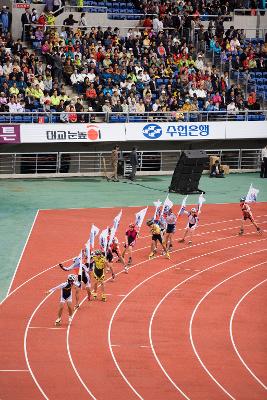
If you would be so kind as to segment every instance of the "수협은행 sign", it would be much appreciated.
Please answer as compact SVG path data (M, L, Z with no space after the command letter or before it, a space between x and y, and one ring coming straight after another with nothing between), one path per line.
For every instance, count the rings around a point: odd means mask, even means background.
M134 140L138 141L149 140L153 141L160 140L171 140L175 141L180 140L194 140L207 139L211 140L216 139L225 139L225 124L211 123L207 122L199 123L197 122L193 123L181 123L177 122L161 123L152 122L148 123L128 123L126 129L126 140Z

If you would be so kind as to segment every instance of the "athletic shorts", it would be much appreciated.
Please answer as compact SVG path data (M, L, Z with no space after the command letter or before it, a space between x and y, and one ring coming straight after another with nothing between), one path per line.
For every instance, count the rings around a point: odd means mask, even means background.
M106 257L107 261L111 263L113 259L113 255L111 251L108 251Z
M175 224L167 224L166 234L167 233L174 233L175 231Z
M81 289L81 279L82 281L85 285L85 287L90 288L91 286L90 278L89 274L85 271L83 271L82 274L82 280L80 275L78 276L78 280L80 284L79 288L80 287Z
M119 256L120 258L120 252L116 249L111 251L113 252L112 253L116 254L118 258Z
M95 279L99 282L102 282L105 278L104 269L93 268L95 269L93 271Z
M195 227L195 224L188 223L188 224L189 229L193 229L191 228Z
M252 216L248 214L246 215L244 215L243 218L245 220L249 219L252 223L254 220Z
M71 304L72 300L72 292L69 293L71 294L67 297L63 297L63 291L61 291L61 294L60 303L63 303L70 302Z
M158 242L156 241L159 241L162 245L162 238L160 234L153 234L152 237L152 241Z

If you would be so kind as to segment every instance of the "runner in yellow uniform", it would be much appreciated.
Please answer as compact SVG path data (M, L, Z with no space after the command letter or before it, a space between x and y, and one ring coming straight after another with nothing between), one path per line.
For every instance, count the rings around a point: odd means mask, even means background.
M97 299L97 290L98 284L100 284L102 295L101 297L102 301L106 301L105 289L104 286L105 272L108 265L105 255L103 254L101 250L96 250L94 253L93 257L92 257L94 262L93 267L93 273L95 280L95 281L92 294L93 298L93 299Z
M152 234L151 251L151 252L149 255L149 259L152 259L155 255L155 251L157 246L157 242L159 242L161 245L165 253L166 257L166 258L170 259L170 255L162 239L160 226L155 223L154 223L153 219L147 221L147 226L149 226Z

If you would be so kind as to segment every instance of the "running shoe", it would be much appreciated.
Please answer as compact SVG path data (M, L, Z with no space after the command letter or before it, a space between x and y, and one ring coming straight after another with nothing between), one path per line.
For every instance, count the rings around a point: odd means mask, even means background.
M58 326L61 324L61 318L57 318L55 322L55 325Z

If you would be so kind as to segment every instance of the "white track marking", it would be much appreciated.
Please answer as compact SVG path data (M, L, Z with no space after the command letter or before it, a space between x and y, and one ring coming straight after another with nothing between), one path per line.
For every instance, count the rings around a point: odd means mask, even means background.
M69 339L71 324L70 322L67 329L66 344L68 356L72 367L75 373L81 384L93 400L97 400L96 398L84 382L82 378L80 376L78 370L77 370L72 358L71 351L70 353ZM78 309L76 309L73 314L73 318L74 318ZM81 301L80 305L86 300L87 296Z
M3 369L5 370L0 370L0 372L29 372L29 370L25 369L21 370L17 369L12 370L6 369L8 370Z
M27 347L27 340L29 328L32 320L35 315L39 309L42 305L52 294L51 292L50 294L45 297L39 304L35 309L31 315L31 316L28 321L28 323L25 330L24 337L24 353L27 365L33 380L41 393L46 400L50 400L49 399L41 387L36 378L31 368L30 363L28 358Z
M39 212L39 208L36 213L33 221L29 232L27 238L20 256L15 270L12 278L7 292L7 296L9 295L11 288L12 285L20 263L25 250L29 240L31 234L37 219Z
M182 395L184 393L181 393L180 389L170 377L167 372L164 368L159 359L157 355L153 345L152 334L152 328L153 320L155 316L156 313L163 302L172 292L176 290L182 285L186 282L187 282L191 279L209 270L217 267L230 261L253 254L258 253L264 251L266 251L267 249L263 249L265 250L261 250L254 252L250 253L240 256L226 260L220 263L216 264L201 271L184 280L177 285L168 292L161 300L157 305L154 310L150 320L149 329L149 335L151 347L153 353L160 367L166 376L170 381L177 389ZM185 394L185 398L187 398L186 396Z
M22 284L7 295L7 296L3 301L7 299L13 294L20 288L30 281L34 279L36 277L56 267L57 265L54 266L49 268L33 276L27 280ZM32 314L25 331L24 338L24 348L25 356L27 364L28 364L27 348L26 344L27 342L27 338L30 322L33 318L34 314ZM32 376L37 386L41 392L42 394L42 390L37 381L31 370L30 371ZM38 305L38 310L46 300L48 296ZM172 251L174 252L186 250L186 248L182 248L182 249ZM74 369L74 370L78 375L78 373L74 365L73 363ZM129 268L130 269L140 264L136 264ZM146 260L140 263L141 265L149 260ZM120 271L117 275L123 272L125 271ZM197 245L191 247L191 248L199 245L201 244L197 244ZM67 348L68 346L68 338L67 340ZM229 237L236 237L236 235L232 236ZM83 301L82 302L86 300L86 296ZM69 329L71 325L69 325L68 329L69 331ZM36 308L34 312L34 313L37 311ZM206 242L209 243L214 241L209 241L211 242ZM87 388L89 392L91 393L88 388ZM45 393L42 395L46 396ZM221 223L223 222L219 222L217 223ZM226 239L228 238L223 238ZM1 304L4 302L0 303ZM70 351L69 354L70 356Z
M199 301L194 309L190 319L189 331L190 341L194 352L198 360L203 368L210 377L231 399L235 399L215 378L205 365L198 353L193 339L193 324L194 318L198 309L201 304L209 295L211 293L216 289L226 282L237 276L241 275L241 274L259 266L263 264L267 264L264 262L255 265L251 267L245 269L239 272L234 274L220 282L208 291ZM267 248L262 251L267 251Z
M243 295L236 305L231 316L229 328L231 340L232 344L237 355L244 366L256 381L266 390L267 390L267 386L259 379L249 367L240 354L235 343L233 333L233 322L235 315L236 312L242 301L254 290L267 281L267 279L265 279L253 287L247 292Z
M146 283L151 279L160 274L174 268L179 265L213 254L230 249L236 248L253 243L257 243L263 241L267 239L260 239L260 240L238 244L238 245L231 246L193 257L173 265L162 270L152 275L141 282L132 289L121 301L117 306L114 311L111 317L108 330L108 340L110 352L113 359L115 365L122 377L128 385L139 398L142 399L141 395L136 391L122 371L117 361L112 349L111 337L111 333L113 321L119 309L126 299L137 289L141 286ZM187 399L189 399L183 391L173 382L164 369L160 364L159 360L157 360L161 368L168 378L182 395ZM197 276L210 269L215 268L215 266L212 266L195 274L181 282L176 288L196 276ZM263 251L266 249L258 251L246 254L246 255L253 254ZM149 337L151 334L151 327L149 327ZM235 259L241 258L241 256L234 258Z
M50 270L58 266L58 264L55 264L55 265L44 270L39 273L32 276L32 277L25 281L11 292L9 292L7 296L0 302L0 306L1 305L13 294L19 289L37 277ZM241 219L236 219L232 220L229 220L216 222L208 224L204 224L200 226L203 226L217 224L235 221ZM212 231L213 233L236 228L237 227L228 227L230 228L225 228L220 230ZM147 247L139 248L132 251L135 252L149 248L151 246L145 246ZM203 233L195 235L196 236L200 236L205 235L211 233L209 232L203 232ZM69 258L71 259L67 259L63 261L62 262L62 263L67 262L73 259L73 257ZM149 236L151 235L142 237L143 238L151 237ZM180 239L174 239L175 242L179 240ZM178 250L175 250L171 252L173 253ZM16 272L15 272L13 279L14 281L14 279ZM133 267L128 267L129 270ZM263 221L264 224L267 221ZM194 247L196 245L194 245L190 247ZM185 230L183 229L185 228L181 229L179 230ZM11 282L10 286L10 288L12 284ZM20 260L22 256L23 255L21 255ZM265 215L262 216L266 216L267 214ZM25 246L26 248L26 243Z
M63 331L65 329L67 328L61 327L57 327L51 328L53 327L38 326L29 326L29 329L38 329L53 330L59 330Z
M15 293L25 285L34 279L43 274L58 266L58 264L56 264L44 270L39 273L34 275L30 278L26 280L20 285L17 287L4 298L0 304L1 305L12 295ZM62 261L64 262L62 263L67 262L73 259L73 257L72 258Z
M68 326L67 345L67 350L70 360L70 361L75 373L85 389L89 392L93 399L94 399L93 395L80 376L78 371L73 361L71 354L69 343L69 339L70 331L72 324L72 323ZM191 249L193 247L200 246L204 244L216 242L220 240L226 240L230 238L236 238L236 235L232 236L216 239L198 244L189 248L189 247L176 250L172 251L175 252L182 252L182 251ZM150 260L144 260L139 263L134 265L128 268L130 269L134 268L149 261ZM80 306L86 301L87 297L86 295L83 300L80 302ZM129 294L124 296L123 300L119 303L120 306L125 299ZM123 269L121 271L117 273L117 275L125 273ZM78 310L75 310L73 314L73 320L75 316ZM104 282L110 281L112 277L110 277ZM183 261L186 262L192 260L191 258L190 260ZM130 386L132 388L133 392L134 390L135 389ZM112 347L111 343L109 347ZM112 354L113 356L113 352L111 352ZM116 363L116 359L114 362Z

